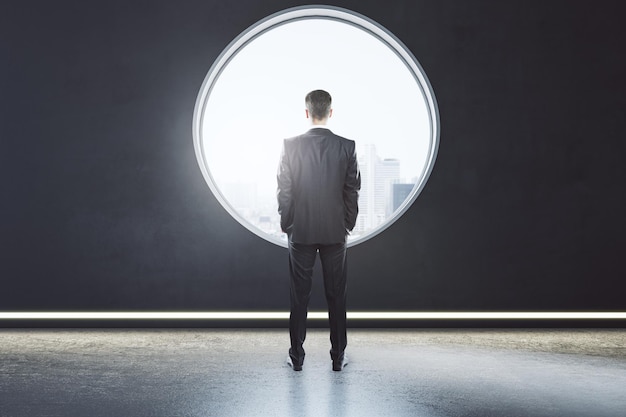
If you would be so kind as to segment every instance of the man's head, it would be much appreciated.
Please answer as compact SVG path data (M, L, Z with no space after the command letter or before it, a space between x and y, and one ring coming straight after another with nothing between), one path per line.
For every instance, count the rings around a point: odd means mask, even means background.
M323 90L315 90L308 93L305 98L306 112L307 118L311 118L314 123L325 122L332 114L332 99L329 93Z

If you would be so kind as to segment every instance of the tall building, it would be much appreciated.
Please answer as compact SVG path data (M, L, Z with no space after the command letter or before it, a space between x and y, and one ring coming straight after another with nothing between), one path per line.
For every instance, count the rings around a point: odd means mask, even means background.
M366 231L374 228L381 224L393 213L392 188L393 183L399 181L400 171L400 161L397 159L381 159L378 155L376 151L375 145L370 144L360 145L357 151L359 165L361 173L361 190L359 198L359 214L353 235L358 235Z
M396 211L404 202L408 197L414 188L415 184L411 183L394 183L392 186L392 213Z
M382 215L381 223L393 213L392 200L392 187L393 183L398 182L400 175L400 162L396 159L384 159L378 163L376 177L376 194L377 214Z

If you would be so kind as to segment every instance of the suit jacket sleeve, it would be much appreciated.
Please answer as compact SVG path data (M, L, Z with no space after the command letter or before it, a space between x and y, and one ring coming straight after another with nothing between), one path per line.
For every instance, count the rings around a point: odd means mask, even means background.
M277 178L278 187L277 188L278 212L280 216L280 224L283 232L288 233L293 221L293 196L291 170L287 149L286 141L284 141L279 163Z
M345 212L345 223L347 231L351 231L355 226L358 213L358 203L359 191L361 187L361 179L357 159L355 145L356 144L352 143L352 150L348 165L344 185L343 193Z

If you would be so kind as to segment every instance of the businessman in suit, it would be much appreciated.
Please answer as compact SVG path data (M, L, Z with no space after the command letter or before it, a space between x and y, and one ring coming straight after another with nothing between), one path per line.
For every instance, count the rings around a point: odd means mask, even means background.
M358 198L361 182L354 141L336 135L325 126L332 113L330 94L322 90L316 90L307 94L305 115L311 122L311 128L304 134L284 140L277 177L278 212L281 218L281 228L288 236L290 284L290 346L288 362L296 372L302 369L305 353L303 347L306 335L307 310L311 292L313 267L318 251L321 260L325 291L329 315L332 369L340 372L347 363L345 349L347 344L346 327L346 304L347 264L346 237L355 225L358 212Z

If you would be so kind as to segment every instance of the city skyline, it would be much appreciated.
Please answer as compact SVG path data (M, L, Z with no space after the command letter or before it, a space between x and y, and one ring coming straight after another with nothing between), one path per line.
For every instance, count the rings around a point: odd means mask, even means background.
M366 234L384 224L400 206L397 201L399 193L403 194L402 202L408 197L415 184L415 178L409 179L401 177L401 163L399 158L381 157L378 153L374 144L357 145L357 155L361 176L362 184L359 196L359 213L355 227L350 236L354 238ZM277 212L276 189L275 184L272 193L265 192L258 182L249 181L227 181L220 184L220 189L224 197L237 214L251 225L263 232L279 238L286 239L280 228L280 219ZM396 185L404 185L401 189Z

